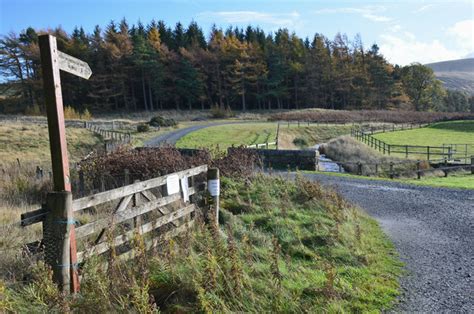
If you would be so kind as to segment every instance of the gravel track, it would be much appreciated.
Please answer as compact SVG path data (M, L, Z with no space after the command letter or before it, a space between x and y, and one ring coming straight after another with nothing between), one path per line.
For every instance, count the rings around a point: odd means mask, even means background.
M385 232L391 239L400 255L401 260L405 263L407 274L401 279L402 293L396 312L412 312L435 313L443 312L474 313L474 190L458 190L441 188L421 187L394 182L358 179L315 174L306 174L310 179L319 181L323 184L334 186L348 200L358 205L378 221Z

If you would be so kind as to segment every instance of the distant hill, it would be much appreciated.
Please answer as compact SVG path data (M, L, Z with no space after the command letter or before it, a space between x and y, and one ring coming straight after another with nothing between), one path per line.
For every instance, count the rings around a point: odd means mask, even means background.
M426 64L426 66L430 67L434 72L437 78L442 81L445 87L451 89L461 90L466 92L474 96L474 58L466 58L468 59L463 59Z

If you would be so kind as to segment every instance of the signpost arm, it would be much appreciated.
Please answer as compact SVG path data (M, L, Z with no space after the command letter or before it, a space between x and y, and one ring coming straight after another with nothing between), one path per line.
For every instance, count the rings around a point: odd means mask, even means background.
M56 38L50 35L40 35L39 42L43 75L43 81L47 113L49 135L52 164L53 180L54 191L65 191L70 192L71 188L66 138L62 95L60 79L60 73L58 52ZM69 211L70 215L66 220L68 224L72 223L69 229L70 247L71 291L74 292L79 292L79 280L77 270L77 257L75 235L75 231L73 222L72 211Z

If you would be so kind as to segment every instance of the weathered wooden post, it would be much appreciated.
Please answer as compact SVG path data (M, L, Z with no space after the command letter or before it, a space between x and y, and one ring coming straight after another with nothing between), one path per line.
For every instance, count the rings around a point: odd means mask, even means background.
M357 166L358 168L357 167L358 171L357 169L358 175L362 175L362 166L361 162L357 162Z
M76 266L77 258L74 223L72 212L72 202L70 177L66 138L60 74L60 70L88 79L92 73L87 63L61 52L57 48L56 37L46 34L39 36L39 43L47 117L52 165L54 192L50 194L49 199L47 219L52 225L45 224L51 227L52 232L58 232L54 235L63 240L55 244L49 243L52 251L59 245L63 245L61 256L62 263L59 271L57 262L60 255L56 255L56 261L51 261L56 281L64 291L68 291L69 283L72 292L79 292L79 279ZM66 272L70 275L70 281L66 277ZM57 224L63 224L62 228L56 227Z
M82 196L85 194L85 189L84 174L83 170L79 170L78 174L79 176L79 195Z
M275 141L276 145L275 143L276 147L276 150L278 150L278 145L279 135L280 123L277 124L277 129Z
M471 158L471 174L474 174L474 155L472 155Z
M125 169L124 170L124 185L129 185L130 183L130 178L129 173L130 173L128 168L127 168Z
M408 158L408 145L405 145L405 150L406 158Z
M394 163L392 162L390 162L390 171L389 169L390 173L390 179L393 179L394 177L393 167Z
M220 185L220 177L218 168L209 168L207 174L207 187L210 198L210 204L209 211L207 215L210 222L214 221L218 226L219 220L219 207Z
M418 159L416 164L417 168L417 179L421 179L421 172L420 170L421 166L420 168L421 164L421 161L419 160Z
M46 208L48 213L43 224L43 240L45 244L45 260L52 268L54 281L57 283L62 292L69 293L71 286L71 269L77 269L77 261L73 261L70 254L71 238L71 229L74 225L74 221L72 215L72 193L69 191L55 191L48 194Z
M36 169L36 178L37 180L41 180L43 177L43 171L41 167L37 166Z

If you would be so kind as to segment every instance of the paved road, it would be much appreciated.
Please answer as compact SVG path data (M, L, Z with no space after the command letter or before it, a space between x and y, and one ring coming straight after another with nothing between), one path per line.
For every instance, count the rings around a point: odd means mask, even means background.
M412 186L399 183L310 174L306 176L323 184L335 186L346 198L363 208L378 221L385 232L393 241L406 267L408 273L402 280L403 295L396 311L411 312L440 313L438 312L474 313L474 191Z
M159 146L162 144L175 144L182 137L190 133L207 127L225 125L231 124L254 123L263 123L260 121L233 121L231 122L220 122L210 123L202 125L198 125L169 132L169 133L164 134L149 140L144 143L144 147L152 147Z

